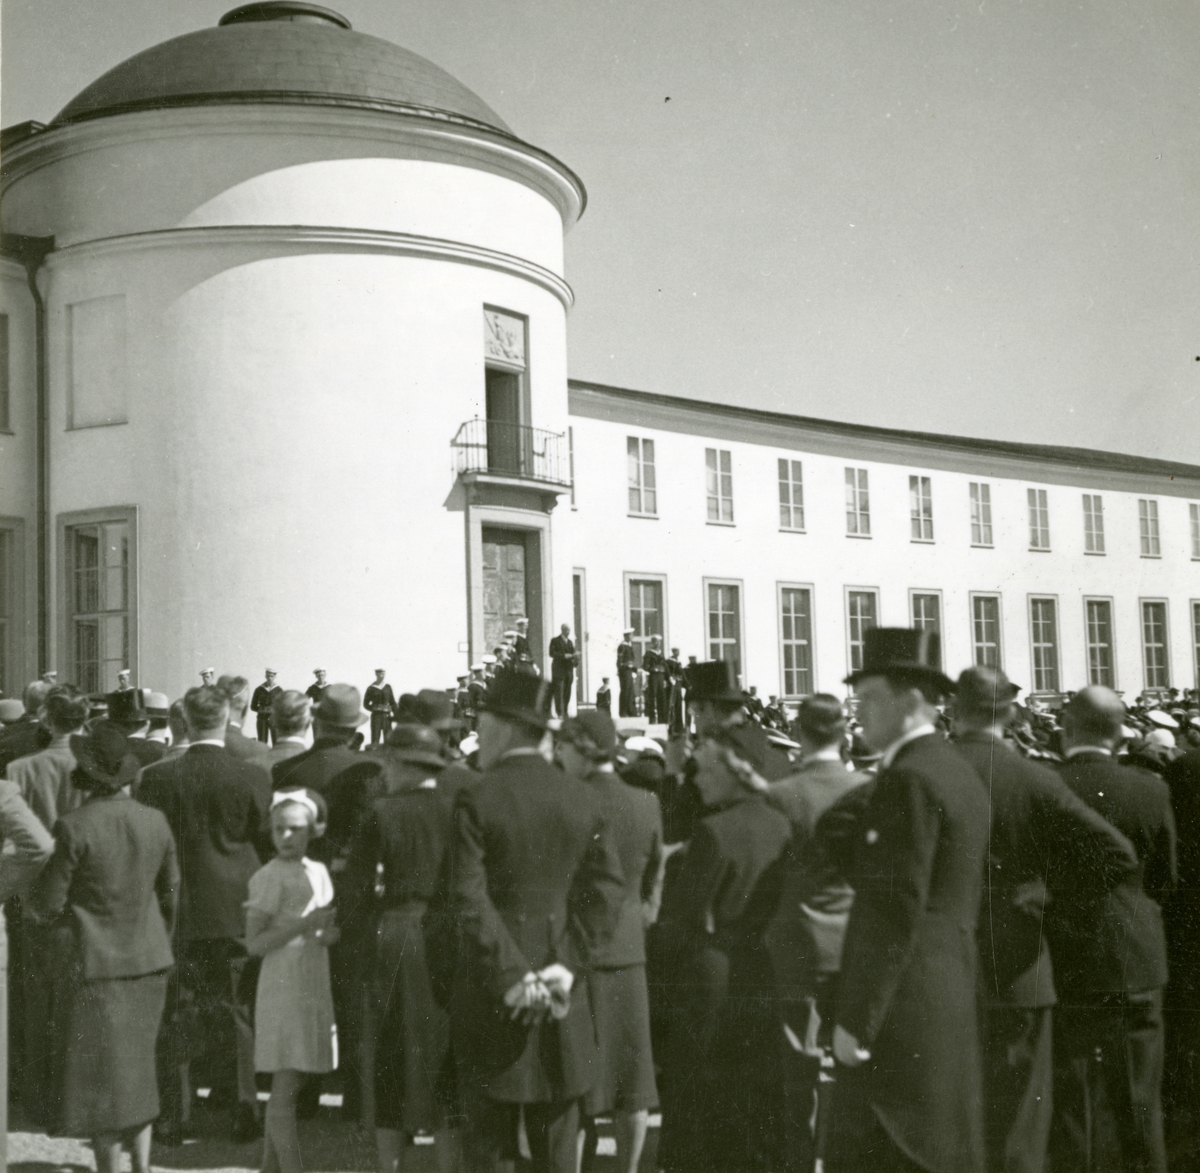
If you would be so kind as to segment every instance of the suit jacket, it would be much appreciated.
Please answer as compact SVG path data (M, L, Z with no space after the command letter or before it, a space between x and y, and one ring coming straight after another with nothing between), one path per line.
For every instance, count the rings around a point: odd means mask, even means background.
M236 759L220 746L197 744L180 757L151 766L142 772L136 798L164 813L179 849L181 876L177 937L179 941L242 938L245 928L244 906L249 879L269 855L266 819L268 807L261 769Z
M73 923L85 980L135 977L168 969L173 963L170 939L175 920L180 878L175 843L164 815L120 793L94 798L64 816L55 827L56 851L29 898L36 914L53 918L66 910Z
M1131 843L1066 786L1056 772L1026 759L1007 744L983 732L958 735L953 744L985 783L991 803L991 822L984 897L981 903L978 936L984 997L991 1003L1040 1008L1055 1004L1052 955L1042 931L1048 905L1061 915L1079 891L1089 893L1087 907L1094 908L1093 893L1103 893L1134 873L1138 859Z
M345 859L366 810L369 798L367 782L363 771L355 768L364 765L365 756L351 748L338 738L317 739L308 750L274 764L271 769L273 790L311 788L324 796L328 807L329 820L325 837L313 841L310 851L314 859L327 863Z
M247 762L266 768L266 759L270 747L254 738L249 738L238 727L231 724L227 726L225 733L225 747L229 754L239 760Z
M0 903L21 892L35 879L55 849L49 831L40 822L20 796L16 783L0 779L0 848L5 848L0 853Z
M1061 1001L1071 1005L1093 993L1135 993L1163 987L1168 976L1165 938L1161 907L1177 881L1176 832L1168 787L1161 777L1117 764L1111 757L1100 753L1083 753L1071 757L1060 766L1061 777L1072 791L1127 837L1138 854L1138 868L1099 899L1088 900L1088 890L1077 891L1074 905L1086 908L1087 916L1080 918L1069 908L1060 916L1053 909L1047 920Z
M1169 999L1180 1006L1190 1008L1200 1004L1200 934L1195 930L1200 921L1200 749L1192 749L1171 763L1163 776L1169 789L1178 835L1178 886L1163 905L1171 980L1167 993Z
M624 884L619 862L603 818L600 801L586 784L570 779L535 753L508 755L457 794L452 883L460 915L463 953L451 1006L456 1055L466 1078L491 1099L509 1102L545 1102L572 1099L586 1091L595 1076L596 1046L585 973L614 931L623 902ZM575 974L567 1017L530 1028L510 1021L502 998L525 974L559 962Z
M835 1020L871 1051L871 1059L839 1083L839 1106L834 1123L834 1152L846 1163L864 1159L859 1146L872 1130L863 1123L873 1116L910 1158L933 1173L966 1173L984 1169L979 1042L977 1028L977 949L975 939L988 837L988 796L977 774L941 736L933 732L901 746L890 767L880 772L865 811L851 878L856 893L844 945Z
M305 752L308 748L301 741L283 738L276 741L270 748L264 762L272 776L272 784L274 779L273 772L276 765L281 762L289 760Z
M52 736L41 724L35 715L27 714L0 730L0 771L4 771L9 764L16 759L34 754L47 747L51 742Z
M63 737L44 750L12 762L7 766L7 777L18 786L21 796L48 831L52 831L60 817L82 805L84 793L73 786L71 779L76 763L67 738Z
M550 640L549 647L549 653L552 663L552 676L566 677L573 675L576 662L576 648L573 640L557 635Z

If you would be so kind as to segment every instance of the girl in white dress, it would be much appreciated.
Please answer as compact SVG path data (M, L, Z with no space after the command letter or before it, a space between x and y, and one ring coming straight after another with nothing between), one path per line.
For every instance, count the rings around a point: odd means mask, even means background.
M255 1028L255 1066L258 1071L272 1073L272 1088L265 1116L263 1173L301 1173L296 1113L296 1099L306 1074L330 1072L337 1066L337 1047L327 948L337 940L331 880L325 866L306 857L307 846L317 829L318 806L305 790L275 793L271 808L271 832L277 855L250 878L247 905L247 951L263 958L257 989Z

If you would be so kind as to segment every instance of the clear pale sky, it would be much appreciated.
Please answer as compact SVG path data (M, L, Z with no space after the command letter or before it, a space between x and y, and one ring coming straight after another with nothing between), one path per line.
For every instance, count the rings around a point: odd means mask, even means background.
M520 136L554 153L583 176L590 207L567 241L567 275L578 296L568 335L572 376L647 390L859 422L987 437L1079 445L1200 463L1200 6L1192 0L1120 0L938 3L931 0L505 0L331 0L361 31L396 41L447 68L497 110ZM49 119L83 86L134 51L215 22L236 0L3 0L3 123Z

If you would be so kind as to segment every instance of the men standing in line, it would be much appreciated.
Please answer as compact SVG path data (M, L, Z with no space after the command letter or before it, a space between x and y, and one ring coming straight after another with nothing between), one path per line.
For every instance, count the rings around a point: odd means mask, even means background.
M848 679L858 694L863 737L882 757L874 790L864 812L851 879L856 894L847 929L836 1005L833 1050L840 1067L826 1168L831 1173L910 1173L981 1173L985 1166L977 1011L977 962L975 938L988 837L988 799L979 777L936 731L937 705L954 687L940 671L939 634L926 630L874 628L866 632L863 667Z
M642 667L646 674L645 714L650 724L666 723L666 690L665 686L666 660L662 650L662 637L658 635L651 635L649 647L644 651Z
M320 703L328 686L326 670L322 668L314 669L315 682L306 690L306 694L311 700L314 710Z
M385 682L385 669L375 669L375 681L366 690L364 696L364 707L371 715L371 746L384 744L391 727L393 718L396 712L396 702L391 685Z
M555 714L559 718L567 717L576 664L579 657L572 639L570 626L564 623L561 627L560 634L552 638L549 647Z
M1047 913L1059 1000L1056 1016L1054 1112L1051 1152L1055 1173L1108 1168L1164 1173L1167 1169L1161 1091L1163 1061L1162 987L1167 983L1167 959L1161 905L1176 883L1176 834L1168 786L1158 775L1118 765L1112 758L1125 718L1125 707L1113 690L1091 685L1075 695L1063 708L1064 780L1070 789L1129 839L1137 853L1138 867L1101 900L1097 916L1075 921L1072 910L1090 896L1082 886L1070 908Z
M1070 790L1055 772L1022 757L1003 736L1014 715L1017 689L999 668L973 667L960 674L953 703L954 745L985 783L991 801L991 825L985 889L978 930L982 984L981 1024L986 1132L990 1173L1043 1173L1053 1113L1052 1009L1055 999L1053 956L1041 931L1048 906L1078 920L1081 932L1098 931L1096 898L1133 873L1138 861L1131 843Z
M265 671L265 681L255 689L250 702L250 708L256 715L256 731L258 742L268 743L271 737L270 724L271 707L274 700L283 690L276 683L276 672L268 667Z
M537 1173L575 1173L580 1099L593 1080L597 1056L586 969L614 930L625 891L620 864L604 826L599 801L584 784L567 777L538 752L548 720L549 683L528 675L504 673L493 682L479 720L481 780L460 790L455 811L454 883L463 938L463 956L452 997L451 1020L466 1116L463 1164L468 1173L492 1173L498 1159L515 1157L518 1122L522 1114Z
M618 646L616 659L619 685L618 715L623 717L636 715L635 687L636 655L631 639L634 628L625 628L621 642Z

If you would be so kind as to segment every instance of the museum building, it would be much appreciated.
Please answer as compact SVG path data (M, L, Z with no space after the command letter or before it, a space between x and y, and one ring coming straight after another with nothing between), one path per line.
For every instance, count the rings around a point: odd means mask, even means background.
M269 663L287 686L305 687L313 667L362 683L381 665L401 687L450 682L525 614L538 660L562 621L583 633L582 695L615 673L615 647L628 624L640 651L652 633L698 657L731 657L763 694L835 690L861 657L863 631L875 622L939 627L948 668L1001 660L1014 679L1047 695L1096 679L1126 691L1196 684L1200 654L1200 467L1105 453L920 434L768 413L568 380L563 237L585 209L585 188L568 166L520 138L477 96L425 58L353 29L343 16L313 4L267 0L133 56L88 86L48 123L7 127L0 143L0 690L11 693L48 666L93 692L109 688L127 665L138 683L179 695L206 665L253 675Z

